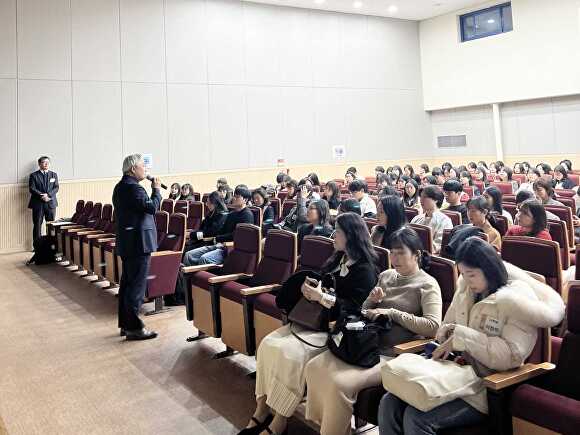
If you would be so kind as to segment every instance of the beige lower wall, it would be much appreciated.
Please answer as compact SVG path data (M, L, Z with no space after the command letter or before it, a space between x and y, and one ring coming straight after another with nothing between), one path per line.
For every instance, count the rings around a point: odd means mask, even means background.
M29 196L27 186L20 184L0 185L0 253L16 252L31 249L32 241L32 215L27 206ZM464 156L376 162L363 162L310 166L293 166L289 168L291 177L298 179L310 172L316 172L322 181L337 178L342 178L347 168L353 164L361 175L372 176L376 165L390 166L396 164L403 165L409 163L416 167L423 162L430 166L439 165L444 161L449 161L454 165L465 164L471 160L493 161L495 157L491 156ZM174 182L182 183L187 182L191 183L196 191L208 192L214 189L217 178L226 177L231 186L243 183L251 187L274 182L276 175L282 169L274 167L260 169L196 173L162 176L163 182L168 185ZM107 179L61 181L58 197L59 205L56 217L70 216L78 199L90 200L97 202L110 203L113 188L118 179ZM576 166L580 165L580 156L547 155L545 156L514 156L505 158L508 164L525 160L535 163L543 161L553 165L565 158L570 158Z

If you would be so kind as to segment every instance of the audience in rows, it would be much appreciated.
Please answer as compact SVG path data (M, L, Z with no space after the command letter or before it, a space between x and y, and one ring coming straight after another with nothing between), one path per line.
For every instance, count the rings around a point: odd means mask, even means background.
M443 234L444 229L452 229L453 225L449 217L440 211L441 206L443 205L444 195L436 186L424 186L420 192L420 200L422 212L413 218L411 223L425 225L431 228L433 243L433 247L434 253L440 253Z

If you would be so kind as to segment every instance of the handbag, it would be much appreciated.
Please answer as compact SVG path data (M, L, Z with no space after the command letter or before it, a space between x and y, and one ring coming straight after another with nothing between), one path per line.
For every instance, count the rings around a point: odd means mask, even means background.
M303 295L298 302L290 312L287 319L292 323L312 331L317 331L326 332L329 330L330 310L319 303L307 300ZM322 279L322 283L326 283L332 287L330 288L335 288L335 277L331 274L326 274Z
M484 388L481 380L470 365L460 365L452 361L427 359L423 356L411 353L405 353L385 363L381 369L382 382L385 389L410 405L424 412L428 411L453 400L477 394Z
M330 333L327 341L327 345L329 349L336 357L349 364L367 368L373 367L380 362L380 340L381 334L388 332L391 327L391 320L386 316L379 316L376 320L371 322L358 316L350 315L343 318L336 323L334 330Z

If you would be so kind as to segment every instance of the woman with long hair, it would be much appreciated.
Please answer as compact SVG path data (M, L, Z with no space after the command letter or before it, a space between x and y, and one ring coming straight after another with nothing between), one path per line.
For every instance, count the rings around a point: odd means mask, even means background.
M335 181L330 181L326 184L323 198L327 201L329 206L330 210L338 210L339 205L341 200L340 195L340 189L338 185Z
M501 245L502 239L497 227L497 224L495 218L492 214L489 204L485 198L481 196L475 197L469 200L467 204L467 211L469 219L472 225L481 229L488 237L489 243L495 247L498 252L501 250Z
M371 233L371 239L374 245L390 249L390 235L405 225L407 222L404 205L400 197L396 196L383 196L380 200L377 209L377 219L379 224L373 227Z
M545 208L540 202L534 199L524 201L520 206L516 217L517 225L514 225L508 229L506 236L522 236L535 237L546 240L552 240L551 236L548 230L547 217Z
M168 199L177 200L179 199L181 191L181 187L179 183L173 183L170 188L170 192L168 198Z
M503 195L499 188L495 186L491 186L486 188L483 195L487 200L492 211L500 215L504 216L508 221L509 226L513 225L513 219L512 215L503 208Z
M407 181L404 187L403 198L404 206L407 207L414 208L420 210L420 203L419 186L415 180L411 179Z

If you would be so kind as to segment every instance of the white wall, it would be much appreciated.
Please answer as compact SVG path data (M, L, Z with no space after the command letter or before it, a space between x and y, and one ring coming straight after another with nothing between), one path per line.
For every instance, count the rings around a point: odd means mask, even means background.
M512 0L513 31L464 43L460 42L458 28L458 16L469 11L464 10L420 22L421 57L425 110L431 110L568 95L580 93L580 0ZM504 2L498 0L473 9Z
M431 132L428 115L423 111L417 22L278 7L227 0L0 0L0 184L24 181L40 154L53 156L53 164L64 180L109 177L119 174L122 157L131 152L153 153L155 173L173 173L271 166L281 157L289 163L331 163L331 146L346 145L348 160L373 160L430 155Z

